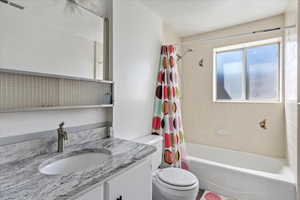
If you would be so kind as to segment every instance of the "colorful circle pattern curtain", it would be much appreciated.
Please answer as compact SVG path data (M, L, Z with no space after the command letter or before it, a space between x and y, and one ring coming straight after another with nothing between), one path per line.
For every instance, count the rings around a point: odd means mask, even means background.
M188 168L186 160L183 126L182 125L181 109L180 100L178 78L178 74L176 62L176 51L174 46L170 45L171 46L162 46L161 50L160 65L158 74L157 79L157 84L155 93L154 116L152 122L152 134L157 135L162 135L164 138L163 161L163 167L169 167L167 166L182 168L186 169Z

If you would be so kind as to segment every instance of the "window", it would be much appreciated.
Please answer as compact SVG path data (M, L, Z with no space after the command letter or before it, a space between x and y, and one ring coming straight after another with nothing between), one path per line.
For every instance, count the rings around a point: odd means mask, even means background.
M219 48L214 49L214 101L221 102L280 102L280 72L281 38L276 38L274 39L254 42Z

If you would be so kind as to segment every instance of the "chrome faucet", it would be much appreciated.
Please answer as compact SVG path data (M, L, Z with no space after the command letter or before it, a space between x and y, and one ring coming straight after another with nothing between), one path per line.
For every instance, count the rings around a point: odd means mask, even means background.
M58 152L60 153L64 151L64 140L68 140L68 133L66 131L63 127L64 126L64 122L63 122L59 124L59 128L57 129L58 137Z

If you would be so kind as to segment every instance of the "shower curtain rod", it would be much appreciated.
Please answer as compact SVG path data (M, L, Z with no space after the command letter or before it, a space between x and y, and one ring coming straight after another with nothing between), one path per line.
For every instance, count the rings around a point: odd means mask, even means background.
M249 32L240 33L236 34L227 35L223 36L213 37L205 39L192 40L180 43L174 44L176 46L185 45L193 43L202 42L210 41L224 39L238 37L249 35L252 35L262 33L277 31L282 30L294 28L297 26L295 25L292 25L288 26L284 26L278 27L267 29L260 30Z

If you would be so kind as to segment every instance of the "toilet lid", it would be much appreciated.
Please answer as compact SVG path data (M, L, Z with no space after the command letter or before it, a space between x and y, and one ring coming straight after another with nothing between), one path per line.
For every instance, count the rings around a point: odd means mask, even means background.
M189 171L177 168L167 168L158 171L157 175L160 180L170 185L181 187L186 187L191 186L197 183L197 178L190 172Z

